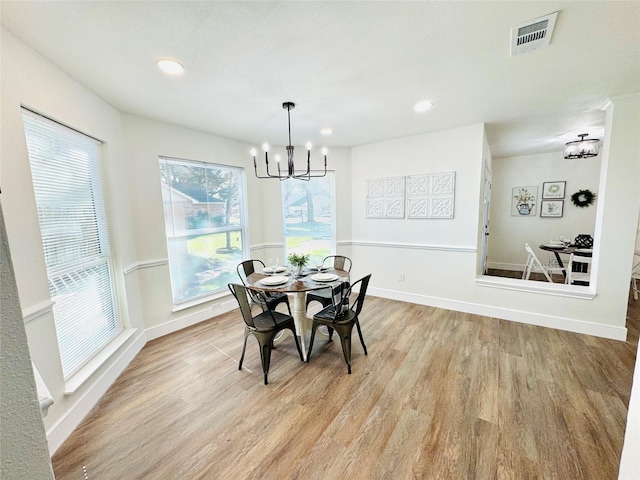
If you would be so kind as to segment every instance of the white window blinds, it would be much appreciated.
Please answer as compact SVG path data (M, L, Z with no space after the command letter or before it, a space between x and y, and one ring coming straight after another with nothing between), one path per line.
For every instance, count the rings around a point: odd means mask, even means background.
M53 311L63 371L65 381L79 369L123 330L117 311L111 273L111 257L104 205L101 170L101 142L27 110L23 109L24 124L50 292L54 304Z

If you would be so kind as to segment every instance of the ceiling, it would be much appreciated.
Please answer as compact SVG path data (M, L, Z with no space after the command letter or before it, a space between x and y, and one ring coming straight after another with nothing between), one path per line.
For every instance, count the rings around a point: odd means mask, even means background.
M287 144L287 119L281 102L292 101L298 106L291 113L293 144L302 145L307 139L319 146L346 147L484 122L493 156L499 157L558 150L578 133L603 134L604 115L601 109L607 99L640 91L640 2L604 1L600 2L514 1L337 2L71 1L2 1L0 7L2 26L120 111L260 145L265 141L275 145ZM559 10L550 46L510 58L510 28L525 22ZM160 58L172 58L183 64L186 72L180 77L163 74L154 63ZM416 113L412 105L425 98L435 103L430 112ZM319 132L322 127L332 127L334 134L325 138Z

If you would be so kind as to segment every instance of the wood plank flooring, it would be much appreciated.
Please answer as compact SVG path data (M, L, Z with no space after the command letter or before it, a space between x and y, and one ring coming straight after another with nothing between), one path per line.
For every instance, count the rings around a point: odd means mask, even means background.
M640 322L640 301L630 300L628 342L620 342L368 296L360 319L369 354L365 356L354 332L352 375L347 375L339 342L317 338L310 363L301 363L291 337L273 351L268 386L263 385L257 343L250 337L243 372L236 368L242 345L243 328L238 310L148 343L94 409L52 459L57 479L125 480L144 479L519 479L617 479Z

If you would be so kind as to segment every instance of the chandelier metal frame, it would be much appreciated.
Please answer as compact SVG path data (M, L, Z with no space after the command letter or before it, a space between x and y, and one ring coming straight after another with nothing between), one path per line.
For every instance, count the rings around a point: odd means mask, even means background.
M324 172L321 174L312 174L310 166L310 158L312 146L310 142L306 143L307 151L307 164L306 171L296 174L294 163L294 150L291 139L291 130L290 111L295 108L295 103L291 102L284 102L281 107L287 110L288 128L288 138L289 142L286 147L287 155L287 164L286 175L280 167L280 156L276 154L277 169L278 175L271 173L269 169L269 161L268 154L269 146L265 142L263 149L265 153L266 175L258 175L256 158L257 152L255 148L251 150L254 165L255 177L262 179L278 179L282 181L292 178L298 180L308 181L312 178L317 178L326 176L327 172L327 149L323 147L322 152L324 156Z

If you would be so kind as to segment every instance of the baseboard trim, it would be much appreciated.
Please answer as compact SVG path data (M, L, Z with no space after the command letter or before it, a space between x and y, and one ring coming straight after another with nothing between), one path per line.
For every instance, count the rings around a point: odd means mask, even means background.
M145 330L146 342L180 330L217 316L230 311L238 307L236 300L232 298L203 309L163 323Z
M99 376L70 409L47 430L47 439L50 455L53 456L57 450L90 412L108 389L144 346L146 342L144 331L138 331L132 341L115 357L115 361Z
M368 294L375 296L412 303L496 318L543 327L623 341L627 338L627 327L619 327L583 321L557 316L546 315L523 311L454 300L372 287L369 287Z

